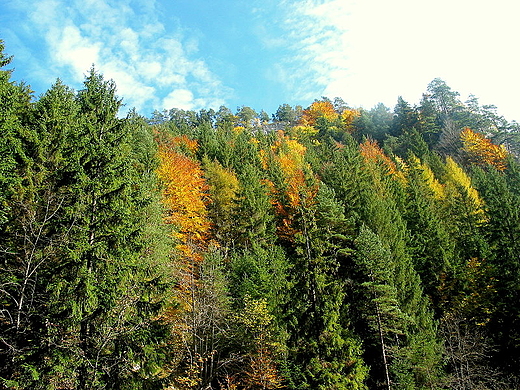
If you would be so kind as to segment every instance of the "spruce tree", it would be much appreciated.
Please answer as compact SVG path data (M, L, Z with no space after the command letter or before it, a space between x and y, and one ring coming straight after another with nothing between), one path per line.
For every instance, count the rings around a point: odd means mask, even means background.
M0 343L0 380L6 387L22 385L26 379L37 377L34 367L33 352L31 346L31 339L40 340L39 334L42 326L38 304L34 303L36 274L40 261L39 254L35 249L41 243L33 241L40 236L32 215L22 222L22 215L33 212L30 202L22 202L28 192L27 198L32 198L32 191L25 191L25 188L31 186L31 177L27 173L29 167L33 165L33 153L36 141L35 134L29 121L32 113L31 94L26 86L11 81L11 71L0 69L0 265L0 331L2 335ZM8 65L12 59L3 53L4 45L0 39L0 68Z
M390 389L394 383L390 376L391 366L398 350L396 341L403 337L410 322L410 318L400 309L396 287L393 282L393 275L397 272L389 250L383 245L378 236L365 226L362 227L355 243L357 248L355 259L356 268L360 278L360 290L358 299L366 302L359 310L367 332L364 336L365 353L367 363L371 363L372 371L370 377L371 388L383 388Z
M446 203L444 188L437 180L428 165L415 158L411 158L408 162L410 166L407 173L408 182L406 188L407 192L406 207L403 216L410 234L410 240L408 244L415 268L420 276L425 292L431 298L438 315L446 297L442 297L444 284L454 277L453 260L455 247L453 239L450 237L448 229L442 217L442 205Z
M520 287L520 263L518 255L520 248L520 195L518 191L518 170L516 166L512 166L511 172L504 174L490 166L485 169L476 169L474 174L477 188L485 203L486 214L489 218L484 231L490 247L490 257L489 262L494 269L495 275L494 287L498 293L494 303L495 309L488 327L499 349L495 359L505 371L518 377L516 368L520 359L520 335L519 330L520 299L519 295Z
M352 222L346 219L341 205L335 200L333 191L322 184L316 198L315 205L301 209L298 224L300 233L296 234L292 257L293 265L290 278L292 284L290 309L287 318L290 336L288 342L292 387L299 389L365 389L366 368L361 357L361 349L360 342L352 332L348 315L348 306L349 298L345 294L344 266L347 258L351 253Z
M148 151L151 139L134 120L117 118L121 102L115 95L115 83L108 81L92 69L85 81L85 88L78 92L74 105L77 116L60 130L69 128L63 153L61 176L56 183L62 187L63 203L57 230L68 236L60 248L59 261L49 279L49 292L51 297L48 322L53 331L49 337L54 347L50 357L50 375L59 383L82 389L133 387L149 376L151 381L158 368L151 368L158 360L153 345L160 343L165 331L151 319L161 305L161 285L168 284L166 271L161 277L157 272L163 267L165 253L157 233L150 229L147 221L158 222L161 210L150 206L157 201L156 180L154 174L154 160L147 160L153 152Z

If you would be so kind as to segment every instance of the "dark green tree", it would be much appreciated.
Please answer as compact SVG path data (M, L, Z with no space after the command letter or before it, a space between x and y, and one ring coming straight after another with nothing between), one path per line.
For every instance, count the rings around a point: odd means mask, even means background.
M351 332L350 319L346 316L349 299L345 294L345 282L342 267L351 253L352 243L352 222L346 219L342 206L335 200L334 191L322 184L315 200L315 204L307 208L302 208L298 226L301 232L295 238L292 257L293 264L290 278L292 286L290 307L287 318L290 336L288 341L291 378L291 387L299 389L365 389L366 368L361 357L360 340Z
M275 114L273 114L273 120L275 121L288 123L290 124L295 123L298 118L294 108L288 104L283 104L278 107L278 108Z
M240 168L238 175L240 186L240 190L238 194L238 204L235 216L237 222L235 228L237 235L237 240L241 247L250 248L255 242L262 244L273 243L275 227L274 224L274 211L268 196L268 189L264 182L264 178L263 174L258 167L246 161Z
M370 110L368 111L361 109L359 114L361 115L355 118L353 124L355 130L354 134L357 140L361 142L366 137L376 140L380 144L382 145L385 138L390 135L390 132L393 119L393 115L389 108L380 102Z
M9 199L13 191L13 187L20 182L21 178L18 174L18 166L26 157L23 143L23 139L30 135L25 129L24 123L30 111L31 92L27 86L23 84L18 84L11 81L11 70L2 69L12 61L12 57L4 55L4 43L0 39L0 229L7 221L10 210Z
M407 227L410 232L410 241L408 246L416 269L420 276L425 292L431 298L438 315L441 306L445 303L442 290L447 280L454 277L453 260L455 249L455 242L449 234L449 230L442 218L442 206L446 201L435 190L437 185L439 191L443 190L441 184L437 181L429 166L415 158L411 158L409 162L406 209L403 215Z
M485 234L491 250L489 262L496 272L494 287L497 291L497 296L494 303L495 311L488 326L493 338L499 346L499 350L494 359L506 372L518 376L515 368L520 360L520 340L519 327L520 299L519 295L520 287L520 262L518 258L520 238L520 196L518 192L518 169L515 162L510 172L504 174L491 167L484 169L479 168L475 171L476 187L484 200L486 212L489 220L485 227Z
M242 106L237 108L236 116L238 119L238 124L241 126L246 127L248 128L253 126L255 121L258 117L258 116L257 112L250 107L246 106Z
M85 82L85 88L76 96L59 82L38 102L34 116L35 136L30 150L32 155L24 170L27 180L17 189L16 204L21 212L11 227L14 231L12 245L23 240L23 244L14 255L17 264L23 266L24 273L11 269L18 286L17 332L25 337L24 358L15 360L10 374L21 384L38 388L46 383L55 387L94 388L134 388L146 380L150 385L158 368L159 352L150 347L163 341L165 329L151 319L161 307L163 288L167 283L167 269L163 268L166 252L163 243L167 235L149 227L153 223L160 223L161 210L151 205L158 205L157 188L151 138L142 120L117 118L120 102L115 96L115 85L92 70Z
M398 347L396 341L403 337L410 322L409 318L402 312L397 298L398 294L393 281L393 275L397 272L389 250L382 244L377 235L363 225L355 242L357 249L355 257L356 266L362 280L360 293L366 303L360 310L368 333L365 342L365 354L372 369L370 380L372 384L371 388L392 388L393 381L390 376L393 359Z

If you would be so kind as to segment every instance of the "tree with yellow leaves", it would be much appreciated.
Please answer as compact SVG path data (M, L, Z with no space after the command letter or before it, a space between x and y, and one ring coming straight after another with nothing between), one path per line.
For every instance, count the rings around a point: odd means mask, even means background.
M335 110L333 105L330 101L324 100L313 102L307 109L303 110L302 116L300 122L302 125L313 126L316 124L317 118L324 118L329 121L333 121L337 119L339 115Z
M279 236L285 239L291 240L298 230L294 228L294 221L299 209L302 205L311 204L316 193L317 188L308 182L313 177L309 177L310 167L305 160L306 147L288 136L281 130L277 132L277 138L271 148L270 155L264 154L265 167L272 170L274 182L269 180L268 184L271 190L272 202L281 220L277 228Z
M308 108L303 111L302 116L299 122L300 127L306 128L319 126L319 119L323 120L327 123L331 124L333 129L341 131L346 131L350 133L353 131L353 123L355 119L361 115L360 111L358 110L347 108L342 108L341 111L337 111L331 101L327 99L317 100L311 104Z
M502 171L506 169L506 160L508 153L504 146L505 145L495 145L491 140L480 133L474 131L467 127L461 132L461 139L463 143L463 149L468 155L470 161L480 165L486 165L488 164L493 166L497 169Z
M277 389L282 387L282 377L277 366L275 357L280 347L274 340L272 332L274 317L270 312L266 299L254 299L247 294L244 298L244 308L236 314L234 320L237 324L237 337L248 344L242 347L248 351L245 361L245 365L243 371L239 373L240 382L246 389L257 390Z
M167 214L165 218L166 223L175 225L177 231L175 235L180 241L179 249L184 252L189 252L196 247L204 247L210 228L210 223L207 217L207 207L208 199L206 195L207 187L203 171L198 162L170 147L160 146L159 153L160 165L157 172L164 185L163 192L163 202L167 209ZM186 247L191 245L192 249Z
M219 244L226 248L232 245L234 231L236 222L235 213L238 206L238 194L240 190L239 180L236 175L231 169L227 169L222 166L218 160L210 161L204 158L203 162L205 170L205 174L212 202L208 206L209 215L213 224L213 233Z
M179 254L174 261L177 283L175 294L177 305L172 304L172 308L163 312L162 319L172 327L172 349L176 351L171 374L174 382L186 389L196 389L210 382L214 374L217 357L219 333L226 314L226 296L219 268L219 257L208 252L211 225L208 215L208 187L201 164L187 154L196 147L195 143L186 136L172 138L167 142L159 144L159 166L157 173L163 184L163 203L166 209L165 222L173 226L173 235L177 240L177 249Z

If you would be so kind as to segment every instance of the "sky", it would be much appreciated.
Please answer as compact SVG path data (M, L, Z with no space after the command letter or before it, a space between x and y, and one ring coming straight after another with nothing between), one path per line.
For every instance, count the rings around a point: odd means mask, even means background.
M399 95L412 104L418 104L429 83L435 78L442 78L465 101L470 94L477 97L481 105L494 104L506 119L520 121L520 21L520 2L515 0L175 0L0 0L0 39L4 40L6 54L13 55L13 80L27 82L39 97L59 78L66 84L78 90L92 65L108 79L113 79L127 109L134 108L148 118L154 110L177 108L195 110L225 106L234 111L240 106L247 106L273 114L280 104L309 106L315 99L341 97L349 106L370 109L380 102L393 109Z

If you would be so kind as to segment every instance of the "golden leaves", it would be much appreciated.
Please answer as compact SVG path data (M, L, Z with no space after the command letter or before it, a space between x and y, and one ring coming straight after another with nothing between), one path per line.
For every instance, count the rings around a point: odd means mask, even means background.
M317 118L322 117L330 121L333 121L338 118L338 113L336 112L332 103L328 101L315 101L311 106L303 111L301 120L300 121L302 125L307 126L315 126Z
M445 185L439 182L431 168L424 162L422 162L419 158L414 156L414 157L410 159L411 166L419 170L421 178L423 179L426 185L432 193L434 198L437 200L444 201L446 197Z
M198 162L168 146L160 145L159 150L160 164L157 173L164 184L163 195L163 202L167 209L167 214L165 218L166 223L175 225L178 229L176 236L184 243L191 242L201 246L207 238L210 227L210 223L207 217L206 203L209 201L206 195L207 187L203 171ZM193 145L188 142L184 145Z
M472 213L478 217L482 223L487 219L483 207L484 203L477 190L472 185L470 177L463 170L451 157L447 157L446 162L447 189L450 190L450 186L457 185L465 190L467 196L473 204L474 209ZM451 188L451 192L455 191Z
M309 206L313 201L317 192L317 186L309 185L307 179L311 170L309 165L305 160L306 147L295 140L287 136L282 130L278 131L276 140L271 147L270 153L262 152L262 160L265 169L273 168L279 171L281 180L275 185L272 181L268 180L266 182L271 191L272 202L276 210L278 215L282 217L281 222L278 227L278 234L282 237L291 240L298 231L293 226L294 219L300 206Z
M503 145L494 145L491 140L487 138L483 135L474 131L467 127L461 132L461 139L463 143L463 150L468 153L469 156L472 161L478 164L489 164L500 170L506 170L506 160L508 153Z
M346 109L342 112L341 117L345 130L351 133L353 132L353 124L356 118L358 118L361 114L362 113L358 110L354 109Z
M323 118L329 122L336 122L338 127L345 131L352 132L353 130L353 123L355 119L361 115L360 111L358 110L346 108L340 112L336 111L333 104L329 100L314 101L308 108L303 111L299 124L302 129L307 129L316 125L318 118ZM306 130L307 134L310 130Z

